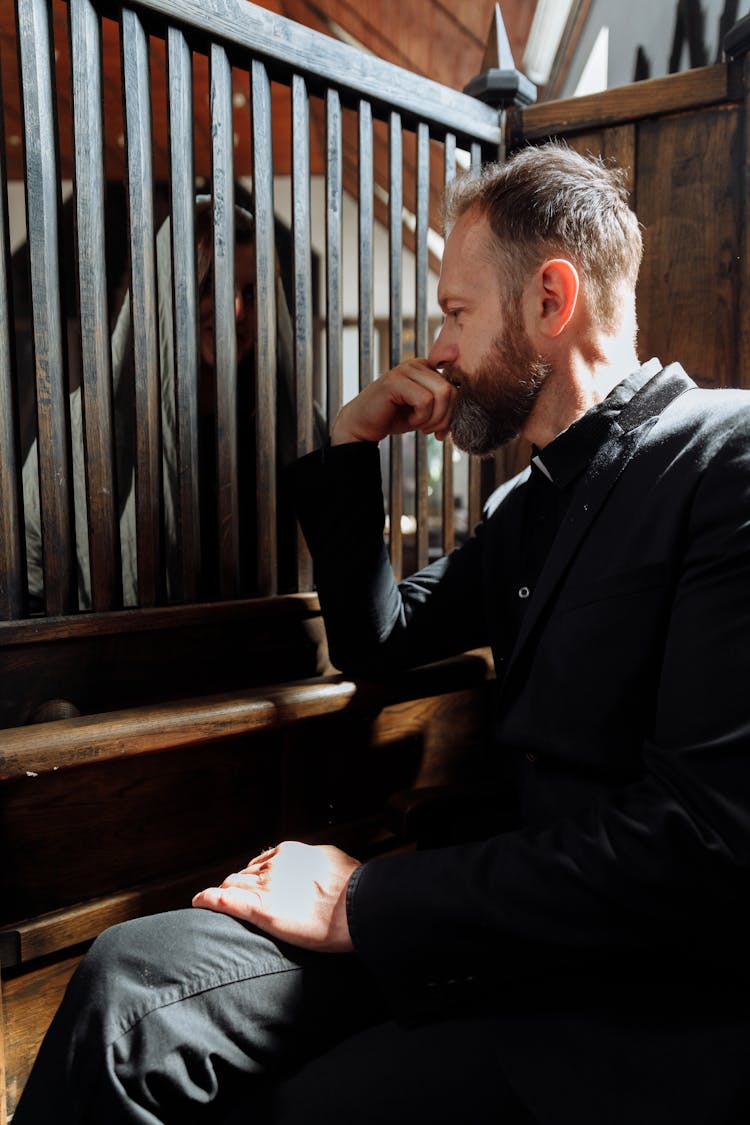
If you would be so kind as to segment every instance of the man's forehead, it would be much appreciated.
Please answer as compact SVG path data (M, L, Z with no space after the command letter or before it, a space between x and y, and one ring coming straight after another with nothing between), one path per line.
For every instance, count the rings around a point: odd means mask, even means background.
M487 219L475 211L469 211L459 218L447 237L442 262L438 293L441 303L454 295L464 294L468 291L485 289L491 277L498 281L498 263L492 260L492 235Z

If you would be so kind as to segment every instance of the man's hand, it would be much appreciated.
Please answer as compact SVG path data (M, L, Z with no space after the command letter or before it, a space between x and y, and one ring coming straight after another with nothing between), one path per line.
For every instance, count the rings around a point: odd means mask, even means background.
M334 846L312 846L297 842L284 842L251 860L241 872L227 876L219 887L206 889L194 897L193 906L222 912L252 923L271 935L296 946L319 951L348 952L353 949L346 916L346 890L351 874L361 863Z
M340 411L331 428L331 445L357 441L379 441L392 434L399 434L417 430L427 434L434 433L442 441L448 434L457 392L455 387L423 359L412 359L392 369L367 386Z

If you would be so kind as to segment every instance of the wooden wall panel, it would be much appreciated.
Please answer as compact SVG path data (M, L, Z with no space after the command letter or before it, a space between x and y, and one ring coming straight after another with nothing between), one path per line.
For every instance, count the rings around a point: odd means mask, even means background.
M743 313L744 242L746 235L745 200L745 116L739 103L729 100L723 105L689 108L681 112L597 125L568 132L564 124L555 135L581 154L601 155L628 169L631 202L644 228L644 259L638 286L639 356L644 360L657 355L664 363L679 361L702 386L737 386L749 382L743 372L745 355L750 356L750 326L750 314ZM625 114L630 87L621 92Z
M742 147L741 115L736 107L729 106L658 120L643 121L639 127L637 161L637 212L644 226L645 254L639 284L640 355L645 358L656 354L666 363L677 359L695 379L705 386L734 386L738 379L738 314L743 197L741 191Z

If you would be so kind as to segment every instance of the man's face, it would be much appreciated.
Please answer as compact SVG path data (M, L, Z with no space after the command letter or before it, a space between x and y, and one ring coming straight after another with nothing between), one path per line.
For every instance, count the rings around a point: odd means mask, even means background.
M451 424L451 431L456 445L467 452L486 456L519 433L528 419L549 371L548 365L533 347L524 328L519 301L509 299L502 285L498 264L491 260L491 234L486 219L469 211L457 222L446 243L438 295L446 320L427 360L460 389Z

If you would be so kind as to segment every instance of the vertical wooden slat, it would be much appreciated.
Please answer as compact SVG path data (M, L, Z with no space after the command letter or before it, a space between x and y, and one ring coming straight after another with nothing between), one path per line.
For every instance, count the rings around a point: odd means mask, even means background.
M138 600L141 607L156 604L163 591L161 513L161 415L154 222L151 109L147 36L139 15L128 9L122 9L122 47L125 102L125 126L130 236L131 287L135 383L136 451L135 493L136 497Z
M85 432L85 454L92 609L102 611L111 608L122 599L119 572L119 525L114 472L115 456L105 244L103 113L101 18L90 0L69 0L74 136L78 283L81 337L82 403Z
M333 422L342 404L342 347L343 331L341 281L342 213L342 123L340 97L337 91L329 89L326 95L326 267L327 287L326 310L327 384L327 413L329 425Z
M415 351L417 356L426 356L429 350L428 339L427 308L428 250L427 240L429 216L430 165L429 130L426 123L420 122L417 128L416 215L415 272L416 287L415 298ZM417 431L416 442L415 502L417 525L417 568L427 566L429 556L428 436Z
M237 596L240 583L237 375L237 349L235 311L235 254L232 98L231 69L225 50L213 43L210 58L210 104L212 147L213 229L214 366L216 381L216 436L217 524L219 555L219 589L223 598Z
M744 56L742 66L744 102L742 141L742 160L735 172L739 197L745 202L742 209L743 219L739 233L740 239L739 248L740 260L738 264L739 284L737 334L737 349L738 369L735 382L739 387L750 388L750 215L749 211L750 189L750 54ZM636 174L640 179L640 167L636 165Z
M44 577L46 610L53 615L69 612L74 606L75 586L72 509L72 468L68 427L69 405L67 396L60 285L59 246L59 185L54 88L53 82L54 52L47 0L17 0L17 21L22 91L29 254L36 384L41 513L44 550Z
M6 1069L5 1057L6 1053L5 1047L6 1039L6 1023L3 1008L3 1002L2 989L0 989L0 1125L7 1125L8 1119L8 1107L7 1092Z
M363 388L373 379L373 345L374 323L373 296L373 252L374 204L373 124L371 103L362 99L359 104L358 125L358 212L359 260L359 388Z
M470 535L481 518L482 501L482 460L475 456L469 457L468 472L468 528ZM477 176L481 172L482 158L482 148L480 143L475 142L471 144L471 171L473 176Z
M273 172L271 94L269 78L265 66L256 60L252 62L252 118L256 245L256 465L258 528L258 588L262 595L276 594L277 581L276 494L276 393L277 373L275 275L275 239L273 197Z
M392 368L402 361L402 238L403 216L403 145L401 115L391 111L389 118L389 363ZM390 438L390 477L389 500L390 535L389 543L391 563L397 578L401 577L403 570L403 547L401 527L401 516L403 512L403 447L401 435L395 435Z
M292 130L291 135L292 171L294 306L294 366L296 395L297 455L301 456L311 450L313 445L313 358L311 238L309 100L305 79L295 74L292 80ZM298 530L297 539L297 582L299 591L312 589L313 580L311 559L304 538Z
M21 507L20 465L15 387L15 367L13 326L11 308L9 221L7 201L7 186L3 113L0 104L0 619L14 619L22 616L25 608L24 558Z
M183 33L175 28L168 28L167 51L171 188L171 237L173 301L175 331L174 348L177 411L180 589L172 593L183 601L195 601L201 565L200 538L198 404L198 332L195 237L195 183L193 129L193 88L192 55Z
M453 550L455 545L455 511L453 458L454 448L452 438L448 435L443 444L442 499L442 517L443 551L446 555ZM456 136L449 132L444 139L444 183L446 188L456 176Z

